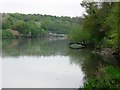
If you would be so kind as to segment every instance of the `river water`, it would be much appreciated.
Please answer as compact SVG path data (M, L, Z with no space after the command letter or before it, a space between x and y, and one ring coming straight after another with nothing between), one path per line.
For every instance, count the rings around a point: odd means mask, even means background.
M94 76L99 67L104 63L102 58L98 54L94 54L89 50L73 50L68 47L68 41L63 38L38 38L36 39L28 39L8 40L3 40L2 55L2 87L5 88L78 88L82 87L87 78Z

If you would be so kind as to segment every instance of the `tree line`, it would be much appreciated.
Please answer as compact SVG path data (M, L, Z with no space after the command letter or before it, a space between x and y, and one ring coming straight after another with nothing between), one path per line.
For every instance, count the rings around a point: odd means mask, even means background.
M50 34L48 33L64 34L68 34L70 32L71 28L72 27L76 25L80 22L80 17L73 17L73 18L65 16L63 18L63 16L61 17L48 15L34 14L28 14L12 13L2 13L2 38L18 38L19 36L26 37L34 37L43 36L47 36Z

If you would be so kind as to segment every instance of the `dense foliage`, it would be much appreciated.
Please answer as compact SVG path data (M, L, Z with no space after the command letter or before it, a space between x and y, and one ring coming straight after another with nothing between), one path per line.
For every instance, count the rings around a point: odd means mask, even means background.
M71 32L70 37L72 37L73 40L76 40L76 37L79 42L82 39L86 40L86 38L88 35L86 36L87 33L89 33L89 41L96 47L104 47L111 48L115 50L120 50L120 42L119 38L120 34L120 25L117 24L119 24L120 16L119 18L120 13L119 11L119 7L120 1L119 3L117 2L111 2L113 3L107 2L100 2L102 3L94 2L90 3L84 2L81 4L85 9L86 7L86 15L85 13L82 21L82 24L79 26L84 28L73 29ZM82 37L85 36L84 38Z
M72 17L74 18L66 17L60 17L47 15L33 14L27 14L11 13L3 13L2 16L2 25L3 35L3 39L5 35L3 31L8 32L4 30L8 30L7 29L18 31L19 32L21 36L28 37L34 37L48 35L51 33L54 34L68 34L72 27L78 24L79 23L79 19L81 18L77 17Z
M107 66L105 67L100 69L99 72L98 76L93 79L87 80L89 81L85 83L84 86L86 88L91 88L89 89L96 88L107 88L105 89L110 88L114 88L119 90L120 86L120 69L119 68L115 68L112 66Z
M83 27L79 25L75 25L77 26L72 27L70 34L69 32L69 37L71 41L77 41L75 42L80 41L84 41L82 40L86 41L89 41L91 36L89 33L83 30L82 31Z

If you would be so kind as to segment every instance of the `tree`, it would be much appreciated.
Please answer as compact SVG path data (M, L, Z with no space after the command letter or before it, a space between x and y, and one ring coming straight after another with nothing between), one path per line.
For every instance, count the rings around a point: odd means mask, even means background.
M119 44L119 34L120 36L119 31L120 26L118 25L119 21L118 22L119 18L118 4L119 3L113 3L112 6L111 10L107 18L106 17L105 25L106 23L109 27L109 29L106 35L108 35L104 38L107 45L107 46L111 46L111 47L119 49L118 48L120 47Z
M15 24L11 26L11 29L19 31L21 34L27 35L29 33L28 26L24 21L20 20L18 20Z
M74 41L78 42L82 41L85 42L89 42L91 38L90 32L89 34L87 31L84 31L82 26L78 25L77 25L73 27L70 33L70 35L69 35L71 40Z

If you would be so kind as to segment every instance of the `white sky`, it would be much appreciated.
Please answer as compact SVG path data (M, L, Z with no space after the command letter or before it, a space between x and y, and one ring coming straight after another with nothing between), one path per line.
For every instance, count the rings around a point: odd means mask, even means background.
M58 16L69 16L73 17L78 16L82 16L82 15L85 10L80 6L80 2L82 2L82 0L0 0L1 7L0 8L0 12L4 12L13 13L18 12L16 13L35 14L33 13L40 14L54 15Z

